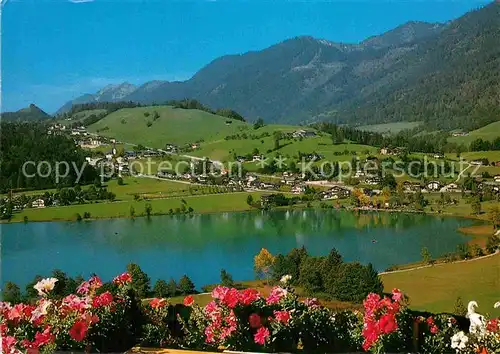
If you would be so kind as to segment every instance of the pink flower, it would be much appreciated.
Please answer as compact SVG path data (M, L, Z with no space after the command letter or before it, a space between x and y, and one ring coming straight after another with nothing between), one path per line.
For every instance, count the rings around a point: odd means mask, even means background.
M44 345L52 343L55 341L55 335L50 333L50 329L51 329L48 325L44 330L43 332L37 332L35 335L35 339L34 343L36 348L38 348Z
M89 303L88 302L88 298L83 299L73 294L71 294L67 296L62 300L62 308L64 313L65 309L67 311L82 311L90 307Z
M291 317L290 314L290 312L286 311L276 311L275 309L274 314L274 315L277 321L283 323L283 324L287 324L289 321Z
M262 326L261 322L261 318L258 314L254 313L249 316L249 323L251 328L258 328Z
M121 286L131 282L132 281L132 277L131 276L128 272L125 272L121 274L113 279L113 282L116 284Z
M72 339L79 342L83 341L87 333L89 327L87 321L83 320L79 320L74 323L72 327L69 331L69 334Z
M225 296L226 294L229 290L229 288L221 286L218 286L213 289L211 294L212 296L212 298L222 300Z
M240 293L239 298L240 302L244 305L249 305L253 303L255 301L260 298L260 294L257 290L249 288L250 289L245 289L241 292Z
M430 332L433 334L437 334L439 332L439 328L435 325L434 325L430 327Z
M280 287L274 287L271 292L269 296L267 297L266 302L268 304L275 304L279 302L283 297L287 295L287 290L284 289Z
M211 326L207 326L204 332L206 337L205 342L208 343L213 343L215 340L215 336L213 328Z
M84 281L77 289L77 293L83 295L88 294L88 293L90 289L90 283L88 281Z
M316 307L320 305L319 300L318 302L317 298L307 298L303 301L306 306L311 307Z
M190 295L185 297L183 302L185 306L190 306L194 303L194 299L193 296Z
M18 341L12 336L7 336L2 338L2 353L5 354L13 354L22 353L17 349L16 349L15 345Z
M257 331L254 336L254 339L255 343L262 345L264 345L265 344L267 339L269 338L270 334L269 330L265 327L260 327Z
M95 297L93 300L93 307L104 307L110 305L113 301L113 297L112 295L108 290L100 295Z
M151 300L149 304L150 304L151 308L157 309L162 308L167 305L167 301L164 299L155 298Z
M392 300L398 302L400 302L402 300L403 296L402 292L399 289L395 288L392 291Z

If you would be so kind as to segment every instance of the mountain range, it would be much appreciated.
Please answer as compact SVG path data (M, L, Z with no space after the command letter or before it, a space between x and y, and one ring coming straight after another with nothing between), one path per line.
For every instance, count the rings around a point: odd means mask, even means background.
M409 22L381 35L369 38L358 44L338 43L306 36L289 39L263 50L217 58L197 72L191 79L182 82L152 81L137 87L128 83L107 86L95 94L87 94L65 104L57 113L67 112L72 104L79 103L128 100L141 103L157 103L186 98L196 99L214 109L228 107L237 111L251 121L260 117L268 122L293 123L327 120L354 125L361 124L400 121L424 121L429 127L441 129L467 128L497 120L500 114L500 3L495 2L443 25L421 22Z

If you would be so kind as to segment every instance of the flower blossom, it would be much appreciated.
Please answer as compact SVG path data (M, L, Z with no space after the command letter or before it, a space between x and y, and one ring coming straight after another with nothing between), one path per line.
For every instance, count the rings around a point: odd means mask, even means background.
M78 342L82 342L85 337L87 333L89 326L86 320L77 320L73 325L69 331L69 334L72 339Z
M149 303L149 304L153 309L157 309L165 307L167 304L167 300L165 299L153 298Z
M194 299L193 296L189 295L184 298L183 304L186 306L190 306L194 303Z
M120 285L124 285L131 282L132 280L130 273L126 272L123 273L113 279L113 283Z
M269 330L265 327L260 327L257 331L254 336L254 339L255 343L262 345L264 345L269 337L270 335L270 334Z
M249 305L260 298L260 293L256 290L251 288L247 288L240 292L239 297L239 301L244 305Z
M274 287L271 292L269 296L267 297L266 302L268 304L277 304L281 299L287 295L287 290L280 287Z
M254 313L249 316L249 323L251 328L258 328L262 326L261 319L261 318L258 314Z
M457 350L457 351L462 350L466 348L468 341L468 337L463 333L465 332L461 331L457 333L451 338L451 348Z
M57 278L47 278L40 280L38 283L33 286L34 289L38 291L38 295L43 296L48 294L54 288L55 284L58 280Z
M276 309L273 313L277 321L281 323L286 324L288 323L291 317L290 312L288 311L276 311Z
M103 307L108 306L113 302L113 298L112 294L108 291L107 291L93 298L93 307Z
M288 274L283 276L282 276L280 280L280 282L286 285L292 278L292 276Z

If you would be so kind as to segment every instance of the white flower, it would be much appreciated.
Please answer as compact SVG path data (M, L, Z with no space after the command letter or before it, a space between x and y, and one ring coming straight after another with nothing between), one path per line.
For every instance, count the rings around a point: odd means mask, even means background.
M49 292L54 289L55 283L59 280L56 278L46 278L41 280L36 284L32 287L37 290L39 295L41 296L45 295Z
M48 311L47 313L48 307L53 303L49 300L43 299L41 299L38 305L32 313L31 317L31 321L35 321L41 317L47 315Z
M494 304L494 308L499 308L500 306L500 301L499 301Z
M458 352L461 350L466 348L469 339L468 338L464 333L465 332L461 331L457 333L451 338L451 348L456 350Z
M286 284L291 280L292 276L287 274L287 275L282 276L280 280L281 283Z

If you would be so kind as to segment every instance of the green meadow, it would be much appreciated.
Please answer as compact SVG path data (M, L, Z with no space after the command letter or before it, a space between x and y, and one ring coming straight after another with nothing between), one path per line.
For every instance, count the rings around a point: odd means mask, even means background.
M366 131L374 132L384 134L396 134L402 130L411 129L415 128L423 124L420 122L396 122L394 123L386 123L380 124L366 125L358 127L358 129Z
M449 142L454 143L468 145L473 141L480 138L484 140L491 141L500 136L500 121L492 123L476 130L472 131L466 136L456 137L452 137L448 139Z
M222 139L226 136L248 128L248 124L240 121L227 118L198 110L189 110L164 106L157 106L153 107L142 107L121 109L108 115L101 120L88 127L89 131L130 143L139 144L156 148L164 148L167 143L181 145L202 140L209 141ZM159 113L159 118L153 119L154 112Z

